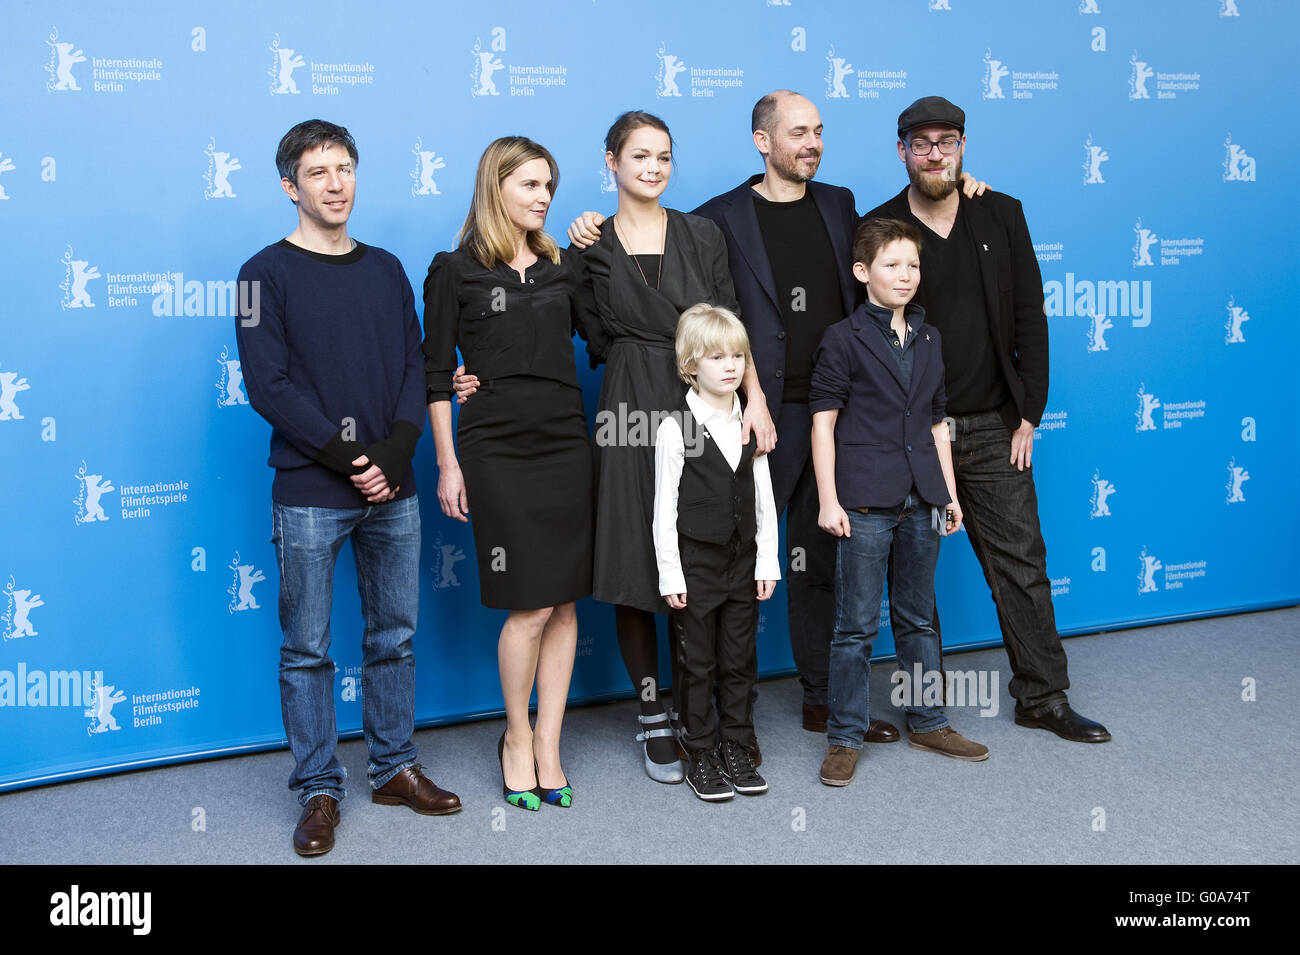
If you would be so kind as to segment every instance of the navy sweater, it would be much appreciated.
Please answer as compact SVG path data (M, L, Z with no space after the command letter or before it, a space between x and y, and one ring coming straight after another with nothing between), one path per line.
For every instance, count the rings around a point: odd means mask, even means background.
M276 469L271 498L282 504L298 506L359 507L368 504L348 476L362 470L349 463L363 452L383 470L391 488L400 486L399 499L416 493L410 461L425 419L422 337L409 280L397 259L382 249L359 244L345 255L325 255L300 249L284 240L257 253L239 271L239 282L259 282L256 316L235 319L242 373L250 403L272 426L268 464Z

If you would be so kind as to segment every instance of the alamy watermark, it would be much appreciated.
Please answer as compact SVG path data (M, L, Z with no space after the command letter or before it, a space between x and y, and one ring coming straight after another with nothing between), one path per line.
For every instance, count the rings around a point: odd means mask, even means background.
M999 672L995 670L923 670L921 663L915 663L911 671L900 669L891 674L890 681L893 686L890 699L895 707L921 706L978 707L980 717L995 717L999 710Z
M185 280L183 273L168 273L154 281L150 289L153 293L152 312L157 317L239 317L242 327L257 327L260 323L260 281L210 280Z
M708 430L697 422L693 415L685 415L680 409L671 411L655 410L648 411L631 407L625 402L620 402L614 409L601 409L596 415L594 440L599 447L654 447L661 422L669 418L676 421L683 437L684 453L687 458L697 457L703 453L706 439L710 437Z

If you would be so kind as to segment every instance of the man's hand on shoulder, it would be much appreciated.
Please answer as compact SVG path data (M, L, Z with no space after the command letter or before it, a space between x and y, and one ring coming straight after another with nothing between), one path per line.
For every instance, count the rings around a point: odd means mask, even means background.
M963 194L968 198L972 198L978 196L983 196L985 192L991 188L987 182L977 180L968 172L963 171L961 175L961 186Z
M605 220L604 216L596 212L586 211L571 223L567 233L571 242L578 248L586 248L596 243L600 237L600 226Z
M777 432L765 400L754 396L746 405L742 418L742 444L749 444L751 432L756 442L755 455L768 454L777 444Z

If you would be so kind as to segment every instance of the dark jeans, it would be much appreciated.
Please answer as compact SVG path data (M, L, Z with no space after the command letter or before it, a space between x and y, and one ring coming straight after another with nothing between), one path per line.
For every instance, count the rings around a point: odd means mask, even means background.
M804 704L827 704L830 645L835 615L836 538L822 530L817 523L820 507L810 450L811 416L807 403L782 403L777 426L779 442L771 453L769 464L778 516L787 510L787 583L788 623L793 659L800 677Z
M1039 524L1038 504L1031 468L1020 472L1010 462L1010 432L995 411L955 418L953 454L958 496L964 515L964 525L991 591L1013 675L1008 690L1022 708L1031 708L1062 699L1069 686L1066 655L1055 625L1050 583L1046 569L1046 551Z

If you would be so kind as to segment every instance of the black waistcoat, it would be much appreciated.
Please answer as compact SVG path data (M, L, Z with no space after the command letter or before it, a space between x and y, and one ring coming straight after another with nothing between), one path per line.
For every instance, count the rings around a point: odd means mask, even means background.
M687 404L683 403L680 410L686 453L679 485L677 530L679 537L708 543L725 544L738 532L742 541L754 540L757 532L755 490L753 475L754 440L741 446L741 456L734 472L708 430L700 425Z

